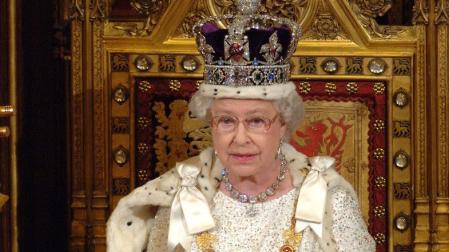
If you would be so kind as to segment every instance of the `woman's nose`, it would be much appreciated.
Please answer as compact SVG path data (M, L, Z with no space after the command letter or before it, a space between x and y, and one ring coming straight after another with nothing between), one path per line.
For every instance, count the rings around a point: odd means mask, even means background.
M247 129L243 123L239 123L236 128L235 131L234 142L240 144L246 143L250 141L250 140Z

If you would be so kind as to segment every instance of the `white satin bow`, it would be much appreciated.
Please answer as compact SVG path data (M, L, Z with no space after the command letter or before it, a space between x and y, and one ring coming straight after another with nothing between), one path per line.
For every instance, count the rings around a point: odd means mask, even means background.
M309 226L321 239L323 235L323 221L325 209L327 189L327 183L322 175L322 171L326 170L334 165L335 160L334 158L321 156L322 157L315 157L309 158L311 165L311 169L309 173L306 177L303 183L299 193L295 216L296 220L295 231L297 234Z
M197 167L181 163L177 163L176 169L182 180L181 185L172 202L168 238L168 247L172 252L179 243L186 251L190 251L193 234L199 233L215 227L215 223L212 217L208 203L204 195L196 187L197 181L197 177L200 171Z

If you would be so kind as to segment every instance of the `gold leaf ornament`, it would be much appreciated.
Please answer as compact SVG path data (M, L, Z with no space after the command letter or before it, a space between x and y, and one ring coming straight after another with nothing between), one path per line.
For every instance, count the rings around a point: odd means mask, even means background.
M208 232L203 232L196 236L196 242L198 246L202 252L214 252L213 245L214 244L217 242L217 236Z

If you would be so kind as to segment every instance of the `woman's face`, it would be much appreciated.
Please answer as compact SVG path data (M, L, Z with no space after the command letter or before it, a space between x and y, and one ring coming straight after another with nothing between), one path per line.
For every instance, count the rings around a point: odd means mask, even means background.
M215 99L211 107L211 115L213 123L212 130L212 134L214 147L220 160L226 169L235 176L243 177L254 176L270 170L276 167L276 154L282 137L286 130L286 125L281 122L281 118L271 101L250 99L246 100L240 99ZM272 122L268 129L264 130L260 128L264 119ZM232 124L233 119L238 119L237 123ZM235 128L231 126L236 124ZM218 127L217 123L221 124Z

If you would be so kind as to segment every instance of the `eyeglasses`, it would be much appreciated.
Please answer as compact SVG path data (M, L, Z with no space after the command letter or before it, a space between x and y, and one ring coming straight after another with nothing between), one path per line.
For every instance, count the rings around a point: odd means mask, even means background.
M213 117L211 122L213 127L219 132L224 133L229 133L234 132L240 123L242 122L245 128L248 132L260 134L266 133L270 128L273 122L275 122L279 116L279 114L277 114L271 119L261 116L251 116L241 121L236 117L231 115L222 115Z

